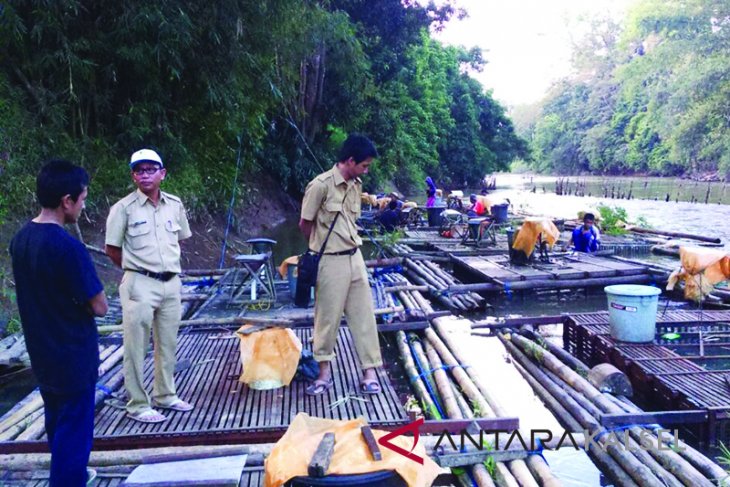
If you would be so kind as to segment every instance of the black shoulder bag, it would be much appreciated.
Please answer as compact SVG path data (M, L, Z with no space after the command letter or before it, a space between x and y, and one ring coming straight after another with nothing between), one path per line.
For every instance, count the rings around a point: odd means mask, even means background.
M341 212L337 212L333 221L329 228L327 235L318 253L312 253L309 249L299 257L297 268L297 282L294 303L296 307L304 308L308 307L311 297L311 288L316 286L319 262L323 254L328 240L332 232L338 218Z

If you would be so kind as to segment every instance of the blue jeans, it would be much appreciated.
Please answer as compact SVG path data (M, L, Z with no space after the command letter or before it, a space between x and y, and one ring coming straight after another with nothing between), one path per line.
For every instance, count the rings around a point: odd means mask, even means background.
M94 400L95 388L89 389L67 394L62 394L41 390L45 412L45 425L51 454L50 487L82 487L86 485L87 479L86 467L88 462L92 445L94 426Z

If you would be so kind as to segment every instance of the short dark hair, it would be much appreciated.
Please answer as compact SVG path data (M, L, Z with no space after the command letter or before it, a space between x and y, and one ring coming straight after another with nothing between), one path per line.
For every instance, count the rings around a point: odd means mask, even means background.
M358 164L370 158L377 158L378 154L373 142L365 136L358 134L350 134L343 144L338 155L338 161L342 162L351 158Z
M583 219L584 222L589 221L595 221L595 215L592 213L585 213Z
M42 207L52 209L58 208L64 195L70 195L71 199L76 202L79 196L89 184L89 174L82 168L77 166L66 160L58 159L54 159L46 163L41 170L36 179L36 195L38 200Z

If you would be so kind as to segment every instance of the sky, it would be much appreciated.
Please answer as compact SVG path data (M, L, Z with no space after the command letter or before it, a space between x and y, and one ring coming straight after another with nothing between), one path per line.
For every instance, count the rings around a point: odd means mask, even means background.
M495 98L508 106L513 106L537 102L545 95L552 82L570 74L571 38L577 39L584 35L577 19L583 16L594 16L608 13L617 19L622 19L628 7L634 0L458 0L458 6L466 10L469 17L463 20L451 20L442 31L433 36L446 44L481 47L487 63L483 72L472 74L488 89L492 89Z

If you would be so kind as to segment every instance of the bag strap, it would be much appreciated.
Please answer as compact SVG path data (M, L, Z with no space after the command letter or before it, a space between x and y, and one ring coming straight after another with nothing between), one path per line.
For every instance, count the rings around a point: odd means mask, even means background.
M324 253L325 248L329 238L332 232L337 220L341 213L342 209L337 212L333 221L329 228L327 235L318 253L318 258L320 258ZM344 209L344 203L347 197L347 193L346 193L341 205Z

